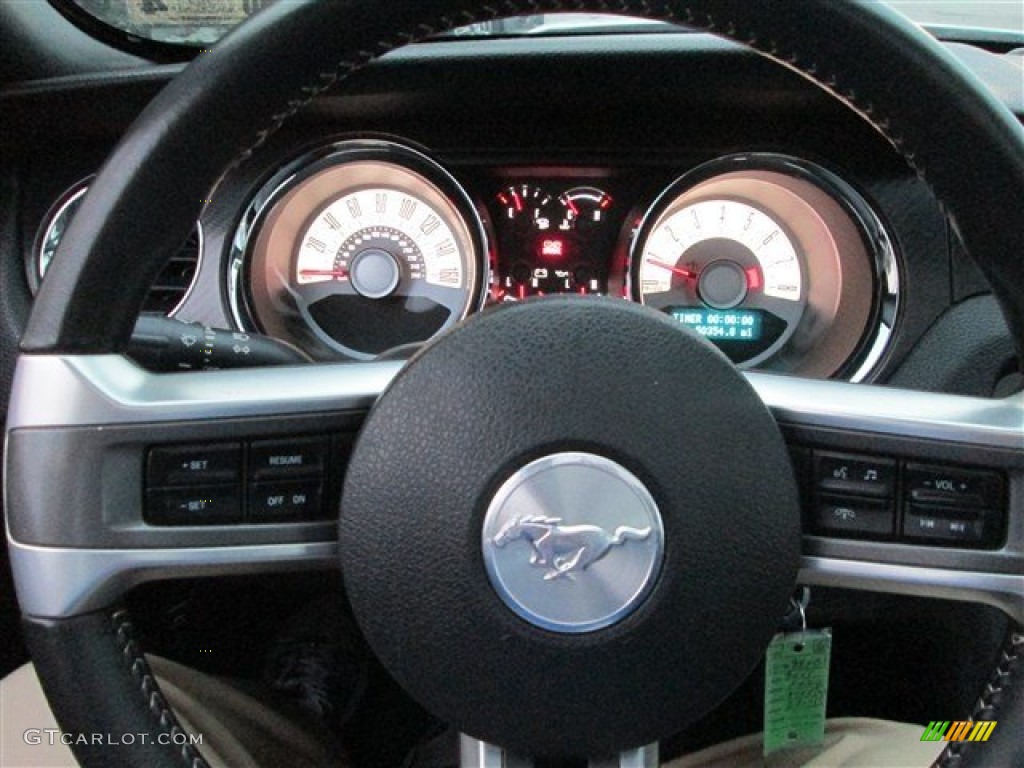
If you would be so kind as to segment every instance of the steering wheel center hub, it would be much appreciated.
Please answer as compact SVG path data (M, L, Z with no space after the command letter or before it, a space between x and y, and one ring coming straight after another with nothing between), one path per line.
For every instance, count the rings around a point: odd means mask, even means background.
M656 311L608 298L549 297L481 313L425 347L400 373L367 418L348 466L339 527L341 561L351 605L377 657L422 705L463 732L520 752L544 755L610 754L664 737L707 713L756 666L788 605L799 565L799 505L788 454L774 419L746 380L715 347ZM514 711L532 711L537 717L508 717Z
M484 517L481 543L485 565L492 586L511 611L537 627L560 633L583 633L610 626L630 615L648 594L659 573L664 550L664 534L661 516L651 494L639 479L617 462L586 452L563 452L534 460L513 474L497 491Z

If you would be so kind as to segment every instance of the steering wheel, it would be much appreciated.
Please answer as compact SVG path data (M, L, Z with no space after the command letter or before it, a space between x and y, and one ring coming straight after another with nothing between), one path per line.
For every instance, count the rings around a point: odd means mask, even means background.
M75 755L84 766L203 766L158 689L118 598L135 583L162 578L341 566L357 617L376 655L416 699L471 738L479 759L498 766L501 748L534 755L654 755L651 745L710 711L756 665L797 582L986 602L1024 621L1024 396L987 400L737 372L718 352L650 310L613 300L544 300L478 316L437 340L406 365L391 362L164 375L146 373L121 356L145 292L216 184L303 106L344 77L395 47L454 26L517 12L593 11L629 14L685 24L744 44L817 84L868 120L930 184L997 294L1024 360L1024 131L944 49L900 16L875 2L823 0L504 0L294 0L261 12L196 61L146 108L96 178L37 299L23 343L8 417L5 485L11 559L29 649L64 732L149 734L128 747L75 742ZM868 450L921 461L969 461L1004 471L1011 492L1006 544L999 550L963 550L808 538L801 542L799 498L784 437L805 445ZM364 422L345 479L340 524L160 526L146 524L141 508L146 450L183 441L239 446L252 440L351 430ZM1016 628L973 717L1001 721L989 742L948 748L939 762L975 766L1019 764L1024 759L1021 633ZM523 391L552 405L541 413L515 405ZM558 525L563 510L591 516L586 525ZM510 408L517 418L492 419L493 408ZM635 393L643 386L658 394L639 405Z

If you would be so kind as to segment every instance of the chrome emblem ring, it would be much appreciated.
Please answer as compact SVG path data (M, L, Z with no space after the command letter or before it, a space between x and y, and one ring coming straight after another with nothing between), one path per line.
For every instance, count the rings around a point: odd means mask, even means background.
M591 453L564 452L534 460L514 473L498 490L486 511L482 533L482 552L487 572L494 590L514 613L538 627L561 633L585 633L613 625L633 612L648 594L660 571L664 547L664 533L661 516L653 497L637 477L616 462Z

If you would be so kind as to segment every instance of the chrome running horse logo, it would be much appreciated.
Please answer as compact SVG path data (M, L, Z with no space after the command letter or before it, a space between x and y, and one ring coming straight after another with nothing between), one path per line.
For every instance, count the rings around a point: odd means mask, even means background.
M511 541L525 539L532 545L529 564L548 569L543 579L550 580L564 576L571 577L573 572L583 570L605 557L613 547L623 545L630 540L639 541L647 539L652 529L618 526L612 534L595 525L581 525L567 526L561 525L561 519L539 515L527 515L514 520L505 525L491 541L494 546L501 548Z

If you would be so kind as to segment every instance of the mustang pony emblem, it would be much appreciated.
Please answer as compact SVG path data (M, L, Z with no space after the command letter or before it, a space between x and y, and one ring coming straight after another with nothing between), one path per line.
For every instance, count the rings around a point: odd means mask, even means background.
M630 540L641 541L650 536L651 528L617 527L613 534L595 525L580 525L568 526L560 525L562 519L538 515L527 515L509 522L491 540L494 546L501 548L511 541L525 538L531 545L530 564L548 569L543 579L550 580L564 576L571 577L574 571L585 569L606 556L612 547L623 545Z

